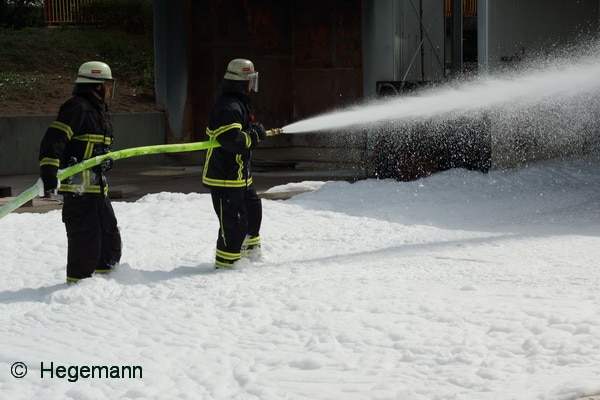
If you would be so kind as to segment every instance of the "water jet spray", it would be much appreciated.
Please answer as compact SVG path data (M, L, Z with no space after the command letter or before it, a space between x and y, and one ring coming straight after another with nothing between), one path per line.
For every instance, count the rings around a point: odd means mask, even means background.
M387 151L386 146L394 147L389 155L391 164L401 163L399 155L419 158L424 152L438 157L438 153L453 161L439 168L465 167L458 160L469 156L465 151L488 158L482 171L491 168L510 168L538 160L585 152L600 150L600 41L586 43L576 48L567 49L556 57L547 54L524 61L521 69L442 83L435 87L391 97L368 100L363 103L333 110L286 125L282 129L282 133L290 134L303 133L357 133L357 143L365 152L367 161L379 156L379 151Z
M436 88L429 89L407 95L376 100L328 112L296 122L283 127L286 134L293 133L348 131L365 128L369 129L377 124L404 121L426 120L434 118L476 117L489 112L511 113L540 105L568 104L571 99L585 95L595 95L600 92L600 43L588 49L587 53L548 60L530 63L536 67L528 68L516 73L493 76L482 76L474 79L443 83Z

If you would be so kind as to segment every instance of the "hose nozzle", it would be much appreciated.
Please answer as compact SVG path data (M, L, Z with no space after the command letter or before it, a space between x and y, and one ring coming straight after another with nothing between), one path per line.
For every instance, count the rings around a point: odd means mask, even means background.
M267 136L274 136L279 135L283 133L283 129L281 128L272 128L274 129L267 130L266 133Z

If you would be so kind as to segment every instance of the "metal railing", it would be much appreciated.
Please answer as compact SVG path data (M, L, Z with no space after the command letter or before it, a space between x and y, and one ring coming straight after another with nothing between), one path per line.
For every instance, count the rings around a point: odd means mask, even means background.
M43 8L44 10L44 17L46 26L50 26L62 24L74 24L77 20L77 14L82 4L88 3L95 0L44 0Z

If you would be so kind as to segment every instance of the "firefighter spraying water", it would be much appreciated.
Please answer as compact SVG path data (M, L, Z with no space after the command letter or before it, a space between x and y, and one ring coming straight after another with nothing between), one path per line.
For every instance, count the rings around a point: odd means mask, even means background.
M415 96L393 98L326 113L292 123L283 127L266 130L265 135L269 137L284 134L293 134L305 132L330 132L342 129L353 129L366 125L394 121L426 120L433 117L469 115L492 111L501 118L496 121L497 126L506 125L505 131L509 132L514 124L510 116L516 115L515 108L520 114L527 113L536 119L534 124L542 130L552 132L556 131L556 124L548 128L548 113L543 113L538 119L533 112L538 106L550 103L554 116L556 108L563 110L559 116L565 126L593 124L597 110L595 97L588 99L588 93L596 94L600 86L600 72L598 64L598 46L592 46L588 54L577 57L569 57L564 60L557 59L544 70L537 69L506 77L487 77L434 90ZM114 160L142 155L203 150L221 145L216 141L210 141L181 144L169 144L127 149L89 159L84 162L59 171L59 178L64 179L82 170L96 166L108 158ZM0 219L38 195L38 186L33 186L0 208ZM574 133L567 132L563 135L554 134L554 141L558 136L568 140Z

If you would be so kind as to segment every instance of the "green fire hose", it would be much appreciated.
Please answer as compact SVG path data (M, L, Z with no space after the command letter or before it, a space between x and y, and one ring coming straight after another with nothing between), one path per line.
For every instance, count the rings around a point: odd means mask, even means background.
M108 159L116 160L138 156L154 154L185 152L204 150L211 148L219 147L221 145L215 140L208 141L178 144L170 144L146 146L126 149L116 151L85 160L79 163L58 172L57 177L59 182L75 174L98 165ZM41 189L41 180L37 183L22 193L0 208L0 219L13 211L43 192L43 186ZM282 128L275 128L266 131L267 136L275 136L283 133Z
M145 155L167 153L185 152L202 150L220 146L218 142L214 140L209 141L178 144L170 144L146 146L119 150L85 160L75 165L59 171L57 175L58 180L61 181L84 170L91 168L100 164L107 159L115 160ZM32 199L40 193L40 181L0 208L0 219Z

